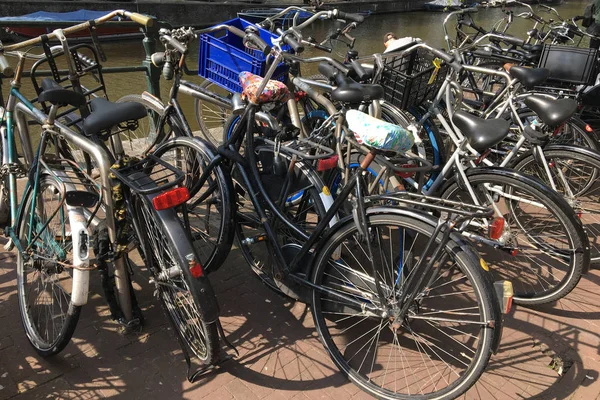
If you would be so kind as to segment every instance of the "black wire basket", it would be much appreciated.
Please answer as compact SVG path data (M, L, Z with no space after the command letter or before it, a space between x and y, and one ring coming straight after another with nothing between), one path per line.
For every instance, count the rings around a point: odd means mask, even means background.
M420 105L425 101L433 99L438 92L447 74L449 66L438 59L421 47L405 55L383 54L384 68L379 84L384 88L384 99L401 109L406 109Z

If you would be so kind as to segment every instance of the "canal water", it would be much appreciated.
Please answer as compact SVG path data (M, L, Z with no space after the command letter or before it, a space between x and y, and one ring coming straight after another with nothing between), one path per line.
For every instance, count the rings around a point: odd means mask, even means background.
M352 33L357 38L355 48L362 55L366 55L384 51L383 38L387 32L394 32L398 37L409 36L421 38L428 43L444 49L445 45L442 24L447 14L432 12L408 12L403 13L376 15L370 17ZM111 66L140 65L145 56L141 40L118 43L105 43L103 47L108 59L104 65ZM126 94L140 94L146 87L144 73L133 73L105 74L105 79L108 89L109 98L114 101ZM500 8L481 9L474 17L475 22L485 28L489 27L505 16ZM329 32L342 25L337 25L331 21L317 21L310 31L305 31L305 37L310 35L319 40L325 37ZM555 7L564 18L582 14L587 1L570 1ZM532 21L516 18L508 32L520 37L524 37L526 31L532 27ZM194 117L193 100L184 96L179 96L183 107L193 129L198 129ZM196 69L198 57L197 43L195 43L188 58L188 65L190 69ZM161 78L161 90L163 98L167 98L170 86L170 82ZM345 52L344 48L340 45L335 47L341 59ZM196 76L185 78L199 83L203 80ZM549 17L543 10L533 6L537 13ZM525 7L514 7L515 13L526 11ZM305 75L314 72L303 70ZM453 24L449 23L449 27L452 33ZM23 90L27 93L26 87L31 85L24 85Z

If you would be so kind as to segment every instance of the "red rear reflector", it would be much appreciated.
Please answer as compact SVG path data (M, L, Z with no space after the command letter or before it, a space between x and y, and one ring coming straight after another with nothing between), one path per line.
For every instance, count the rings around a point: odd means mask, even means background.
M589 133L593 132L593 128L588 124L586 124L585 128L586 132L591 132Z
M582 214L584 213L580 212L579 212L578 211L577 216L580 220L582 218Z
M397 172L399 171L395 172L396 175L401 177L402 178L410 178L412 177L417 173L413 171L409 172ZM413 168L417 166L413 164L403 164L399 166L401 167L399 168Z
M510 251L510 254L513 256L517 256L518 252L518 250L516 249L514 249Z
M307 97L307 93L303 91L300 90L295 93L295 100L298 101Z
M338 162L338 155L335 155L324 159L320 159L318 162L317 171L320 171L319 172L332 169L336 167Z
M152 202L155 209L159 211L175 207L184 203L190 198L189 190L185 187L180 187L168 191L161 194L153 198Z
M504 228L505 220L501 217L496 217L498 218L494 218L494 219L490 225L489 230L489 237L495 240L499 239L502 235Z
M203 271L202 267L199 263L195 263L195 265L191 266L189 270L190 270L191 275L195 278L198 278L203 276Z

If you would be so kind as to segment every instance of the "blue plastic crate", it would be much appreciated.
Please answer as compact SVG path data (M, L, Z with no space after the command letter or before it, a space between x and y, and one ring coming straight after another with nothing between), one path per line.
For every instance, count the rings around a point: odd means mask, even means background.
M240 93L242 89L238 77L240 72L247 71L263 77L267 70L266 58L262 52L246 48L243 44L243 39L223 29L224 31L200 35L200 41L198 71L199 75L231 92ZM280 63L275 72L272 79L283 81L286 79L288 68L284 63ZM243 31L252 23L239 18L235 18L222 24L234 26ZM258 28L261 38L272 46L272 39L278 37L265 29Z

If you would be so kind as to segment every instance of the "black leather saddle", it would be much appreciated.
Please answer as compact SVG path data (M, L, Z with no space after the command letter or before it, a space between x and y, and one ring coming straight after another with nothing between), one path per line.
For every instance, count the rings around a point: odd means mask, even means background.
M383 99L384 91L382 86L375 84L361 84L349 77L344 75L341 71L337 70L333 66L326 62L321 62L319 65L318 70L330 80L335 80L337 87L331 93L331 100L349 103L355 103L368 102L376 100Z
M527 88L532 88L541 84L547 80L550 74L550 70L543 68L528 68L520 66L514 66L510 68L509 73L512 77L516 79L521 83Z
M335 79L338 85L336 89L332 91L331 96L332 100L348 103L355 103L368 102L382 99L384 95L384 91L382 86L375 84L361 84L348 77L341 74Z
M556 99L540 96L529 96L524 99L524 104L540 117L539 118L547 125L553 127L558 126L567 121L575 112L577 108L577 102L572 99Z
M523 50L533 53L538 53L542 51L543 47L543 45L535 44L536 45L528 44L524 44L521 46Z
M138 103L129 102L121 103L113 103L103 98L95 98L90 101L91 114L83 120L83 132L87 135L93 135L105 130L109 129L123 122L137 120L147 116L147 112L144 106Z
M68 89L63 88L63 87L50 78L44 78L41 83L42 91L38 97L39 102L47 102L56 105L63 106L70 105L75 107L79 107L85 104L86 102L85 96Z
M469 145L478 152L482 153L502 141L507 136L510 127L510 123L503 119L483 119L472 115L462 110L458 110L453 114L452 121L461 132L467 139Z

